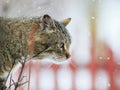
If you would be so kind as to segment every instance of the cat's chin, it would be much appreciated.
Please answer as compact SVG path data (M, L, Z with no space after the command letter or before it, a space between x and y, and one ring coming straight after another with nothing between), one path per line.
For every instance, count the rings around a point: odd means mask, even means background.
M55 59L53 58L51 62L57 64L59 64L68 63L70 59L63 58Z
M67 63L70 61L70 58L66 58L66 56L62 55L64 56L57 56L53 57L52 62L56 64L60 64Z
M69 59L66 59L66 57L62 56L61 57L59 56L48 54L46 55L40 55L42 56L35 58L39 60L44 59L45 61L45 59L50 61L51 62L55 64L59 64L68 63L70 61L70 57Z
M68 63L70 61L70 57L69 59L66 59L66 57L60 57L50 56L50 59L48 56L47 58L51 60L49 61L55 64L59 64Z

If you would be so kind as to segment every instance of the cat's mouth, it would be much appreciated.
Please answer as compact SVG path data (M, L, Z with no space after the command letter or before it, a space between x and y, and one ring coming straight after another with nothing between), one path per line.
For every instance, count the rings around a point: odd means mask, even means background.
M56 64L60 64L67 63L71 60L70 59L66 59L65 57L61 58L56 58L52 59L52 62Z
M70 55L66 53L57 54L53 51L51 50L49 46L45 46L47 47L45 48L41 51L37 52L39 53L34 54L32 58L40 60L43 59L47 58L51 60L52 60L52 62L57 64L62 63L67 61L68 63L69 57Z
M48 48L45 48L45 49L34 55L33 58L40 60L43 59L47 59L52 60L50 61L56 64L61 64L65 62L68 62L69 59L65 57L67 56L63 55L58 55L52 52L50 53L47 52Z

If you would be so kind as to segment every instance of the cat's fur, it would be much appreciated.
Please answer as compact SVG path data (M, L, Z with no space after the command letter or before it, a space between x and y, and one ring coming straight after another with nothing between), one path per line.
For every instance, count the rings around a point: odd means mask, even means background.
M4 87L1 86L4 85L4 81L5 81L8 74L13 66L23 57L28 57L28 55L32 58L42 59L43 58L47 56L52 56L53 60L56 61L60 61L64 59L68 59L70 56L69 51L69 47L71 43L70 35L65 27L70 21L70 18L64 20L60 22L53 19L48 15L43 15L45 16L30 18L6 18L0 17L0 90Z

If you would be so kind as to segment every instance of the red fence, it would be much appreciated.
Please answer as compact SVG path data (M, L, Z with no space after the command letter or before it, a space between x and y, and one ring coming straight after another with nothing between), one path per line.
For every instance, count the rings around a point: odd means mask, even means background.
M30 80L29 86L28 83L20 87L19 90L120 90L120 81L119 77L120 71L120 65L116 64L114 58L113 59L113 54L110 48L108 47L104 47L106 48L107 56L105 57L100 57L101 61L97 62L97 61L94 54L94 49L92 50L91 48L91 59L90 63L84 66L85 65L78 65L75 61L75 57L72 57L72 61L68 64L58 65L49 63L44 63L44 60L42 63L34 62L29 62L29 64L27 64L23 74L23 76L26 76L26 79L24 81L31 79ZM18 73L14 74L17 75ZM30 79L29 77L30 75ZM32 69L29 69L30 68Z

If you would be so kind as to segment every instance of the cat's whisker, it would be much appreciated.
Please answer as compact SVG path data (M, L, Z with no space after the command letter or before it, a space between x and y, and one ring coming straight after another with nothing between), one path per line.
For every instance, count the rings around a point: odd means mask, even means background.
M56 64L61 64L68 63L68 60L64 58L55 58L55 59L51 61Z

